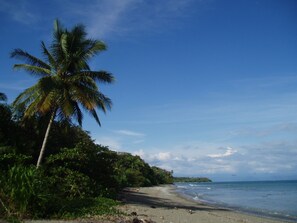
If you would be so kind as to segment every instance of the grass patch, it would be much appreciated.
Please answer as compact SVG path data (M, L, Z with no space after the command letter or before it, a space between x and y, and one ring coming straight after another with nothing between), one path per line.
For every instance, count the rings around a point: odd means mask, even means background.
M116 209L116 206L120 204L119 202L108 198L98 197L99 198L94 198L74 199L68 200L63 202L63 204L59 211L52 217L56 218L69 219L81 218L90 217L98 215L117 215L121 213Z

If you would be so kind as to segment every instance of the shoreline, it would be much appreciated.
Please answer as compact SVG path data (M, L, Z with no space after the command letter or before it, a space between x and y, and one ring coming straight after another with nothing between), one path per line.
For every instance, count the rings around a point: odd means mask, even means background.
M263 223L292 222L292 221L257 215L251 213L247 213L223 207L216 206L199 201L195 201L189 198L184 197L176 191L174 185L163 185L163 186L140 188L139 189L133 188L127 188L122 192L120 197L124 204L118 209L129 215L137 217L139 219L151 220L155 222L168 223L181 223L185 222L190 223L235 223L239 222L252 223Z
M297 223L297 219L296 218L292 218L280 215L275 215L268 213L261 212L259 211L255 211L238 207L225 205L214 203L209 202L206 200L202 200L198 199L196 200L191 197L188 195L181 192L179 193L177 189L177 187L176 187L172 189L172 193L174 193L178 196L187 200L192 201L199 204L200 203L213 207L215 207L225 209L229 211L234 212L245 215L249 215L261 218L269 219L277 221L284 222Z

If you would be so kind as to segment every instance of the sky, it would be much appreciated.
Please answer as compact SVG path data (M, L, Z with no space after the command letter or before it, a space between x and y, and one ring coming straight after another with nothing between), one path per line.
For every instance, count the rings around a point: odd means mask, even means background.
M22 71L13 71L13 64L21 62L10 58L10 52L16 48L21 48L36 56L41 57L40 41L49 45L51 41L54 21L57 17L65 27L69 28L77 24L85 24L88 33L88 37L104 41L109 49L89 61L92 70L107 70L117 78L113 85L99 85L101 91L113 100L112 110L106 114L100 113L102 127L99 127L93 118L85 114L83 129L88 130L96 143L109 146L111 150L128 152L140 156L150 164L174 171L174 176L199 176L208 177L215 181L260 180L278 180L297 179L297 0L172 0L168 1L146 0L42 0L0 0L1 41L0 46L0 92L4 92L8 97L8 103L12 102L18 94L35 83L37 79Z

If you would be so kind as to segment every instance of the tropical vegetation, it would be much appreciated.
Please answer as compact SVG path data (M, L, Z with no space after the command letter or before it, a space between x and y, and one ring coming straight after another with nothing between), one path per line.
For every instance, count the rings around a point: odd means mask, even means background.
M18 48L12 52L12 57L23 60L24 64L16 64L14 68L24 70L38 77L37 83L20 94L11 105L6 103L7 98L3 92L0 96L0 218L12 219L35 218L71 218L114 213L118 213L114 207L119 203L115 200L119 191L124 187L149 186L173 182L172 172L156 167L151 167L138 156L134 156L128 153L119 153L111 150L106 146L95 144L88 133L81 128L83 117L82 110L90 113L100 126L100 121L96 110L100 110L104 112L112 106L111 100L100 91L97 83L113 83L114 77L106 71L91 71L87 61L106 48L102 42L95 40L87 39L84 27L79 25L68 31L56 20L52 44L47 48L43 42L41 44L44 61ZM37 169L35 165L37 159L38 160ZM41 144L43 149L39 150Z
M41 117L24 121L12 112L10 106L1 104L0 108L6 112L0 112L0 217L37 218L65 218L83 216L87 216L91 214L116 213L113 207L118 203L114 200L121 189L125 187L151 186L161 184L173 183L172 172L156 167L152 167L139 157L128 153L119 153L111 150L105 146L95 144L87 132L82 130L81 127L67 122L53 121L51 134L49 136L47 152L42 166L38 169L33 165L39 154L38 145L43 141L43 131L47 126L47 120Z

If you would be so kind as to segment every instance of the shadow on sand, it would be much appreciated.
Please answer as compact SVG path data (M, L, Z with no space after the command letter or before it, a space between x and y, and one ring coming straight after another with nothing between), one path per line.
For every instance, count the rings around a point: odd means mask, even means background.
M185 202L174 201L174 200L162 198L137 191L128 188L122 191L119 198L123 203L128 204L135 204L143 206L147 206L153 208L157 208L178 209L185 209L193 211L230 211L227 209L220 208L218 207L214 207L203 204L200 203L196 205L192 202L191 201Z

